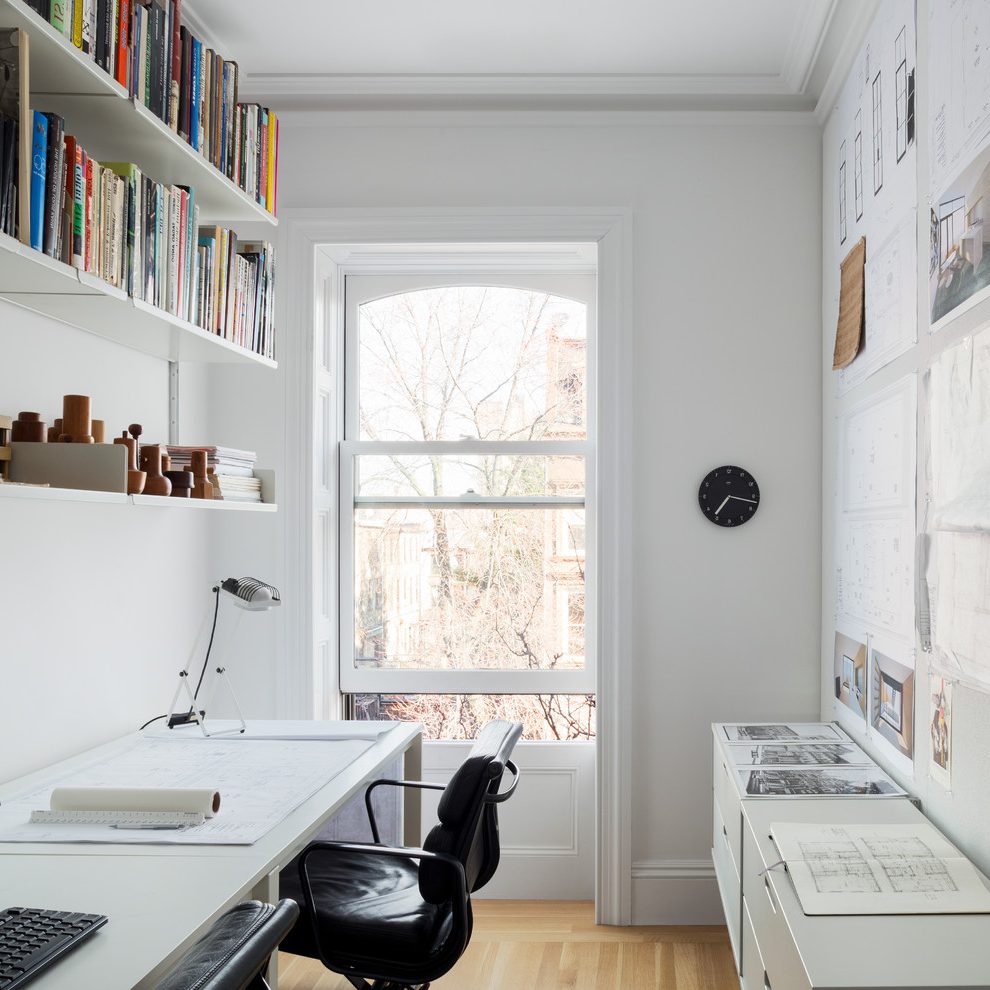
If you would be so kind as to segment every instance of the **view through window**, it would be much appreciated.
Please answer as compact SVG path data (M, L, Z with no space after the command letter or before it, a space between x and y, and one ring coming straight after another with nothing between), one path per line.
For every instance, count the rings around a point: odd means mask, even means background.
M542 288L479 284L435 285L375 296L376 279L362 279L369 297L350 307L346 432L341 459L342 581L341 683L354 694L358 718L412 718L424 722L428 738L470 738L492 716L522 720L528 739L589 739L594 737L593 658L589 656L589 602L593 601L593 548L589 547L589 481L593 467L589 414L589 302Z

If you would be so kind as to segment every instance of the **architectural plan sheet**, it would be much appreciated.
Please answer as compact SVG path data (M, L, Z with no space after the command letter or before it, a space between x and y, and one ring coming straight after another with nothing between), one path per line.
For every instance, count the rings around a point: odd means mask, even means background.
M748 797L802 798L851 796L896 797L904 796L905 792L877 766L824 767L790 766L750 768L737 770L742 793Z
M990 891L973 865L927 823L904 825L815 825L773 822L770 833L786 866L805 915L929 914L948 913L990 913Z
M247 720L245 733L236 732L240 724L237 720L211 720L207 729L212 733L223 732L235 733L226 737L229 741L278 740L376 740L383 734L396 727L399 723L386 721L320 720ZM145 731L146 735L161 738L179 738L204 739L197 723L171 729L160 727Z
M723 724L721 728L727 742L772 742L847 741L848 737L833 723L742 723L738 724Z
M917 376L909 375L851 407L839 420L837 457L838 479L836 526L836 618L838 627L888 635L913 642L915 615L915 501L917 389Z
M732 743L726 747L730 760L734 766L742 767L773 766L811 766L872 765L870 758L853 742L822 742L807 741L799 743Z
M946 324L952 314L962 312L990 294L990 230L985 233L990 185L990 61L986 58L990 36L990 5L983 2L943 2L929 3L928 54L931 231L930 296L931 330L936 331Z
M139 737L89 766L54 775L29 791L4 800L0 808L0 842L66 842L246 845L254 843L374 744L372 740L286 741ZM201 824L179 830L124 830L102 825L60 825L29 822L31 811L49 808L52 790L59 786L86 787L216 787L221 795L221 811Z
M931 619L932 645L939 663L976 688L990 690L990 570L990 382L990 331L985 330L944 351L932 365L929 382L929 412L931 460L931 495L927 579Z
M825 134L826 182L835 182L835 211L831 221L831 247L826 250L826 263L838 272L841 261L862 236L866 239L865 294L865 329L863 347L853 362L837 374L837 394L845 393L914 345L917 339L917 312L913 303L917 294L917 164L914 119L911 105L916 71L916 47L913 0L883 0L839 95Z

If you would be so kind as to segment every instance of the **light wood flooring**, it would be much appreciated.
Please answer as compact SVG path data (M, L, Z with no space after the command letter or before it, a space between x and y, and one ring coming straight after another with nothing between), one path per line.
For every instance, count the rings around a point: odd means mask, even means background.
M725 927L607 927L594 925L592 904L585 902L475 900L474 904L475 924L472 942L450 974L431 985L438 990L649 990L740 990ZM282 953L279 962L279 990L353 990L346 980L325 970L317 961Z

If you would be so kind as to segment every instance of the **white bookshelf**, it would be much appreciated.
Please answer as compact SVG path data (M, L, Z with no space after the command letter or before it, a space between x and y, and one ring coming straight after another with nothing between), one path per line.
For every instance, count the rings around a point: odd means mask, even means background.
M193 186L203 223L263 223L273 229L278 220L135 99L115 80L21 0L0 0L0 27L21 28L29 37L29 84L32 109L56 112L65 118L67 133L73 133L92 156L105 161L133 161L155 181ZM277 363L138 299L131 298L123 291L0 233L0 298L20 307L153 356L171 361L252 364L274 369Z

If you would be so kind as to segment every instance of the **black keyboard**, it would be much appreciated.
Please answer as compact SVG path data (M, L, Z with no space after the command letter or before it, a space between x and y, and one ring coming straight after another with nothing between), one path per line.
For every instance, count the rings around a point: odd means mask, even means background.
M0 911L0 990L14 990L24 985L107 922L107 916L48 910L12 907Z

